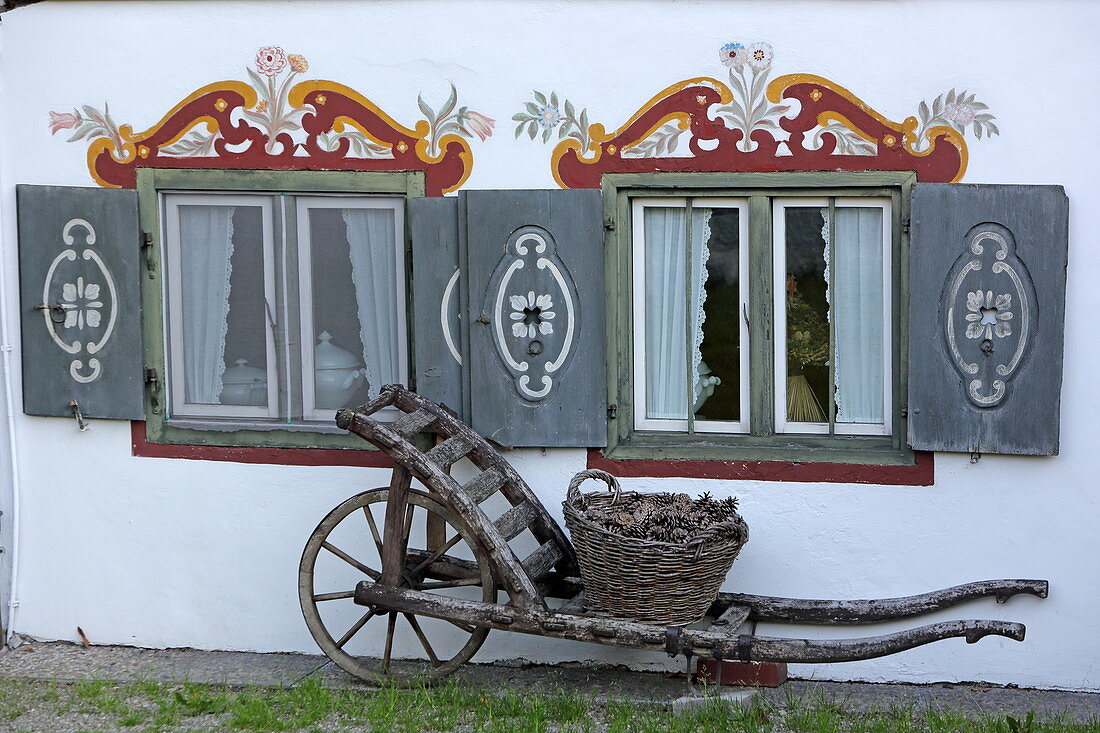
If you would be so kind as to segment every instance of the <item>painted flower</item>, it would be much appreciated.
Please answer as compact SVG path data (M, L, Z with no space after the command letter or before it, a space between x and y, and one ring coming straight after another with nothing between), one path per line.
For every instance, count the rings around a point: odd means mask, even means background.
M976 291L967 293L967 313L965 317L967 322L966 337L973 339L983 338L990 339L995 335L999 338L1007 337L1013 333L1009 321L1014 317L1011 308L1012 299L1010 294L999 294L995 298L992 291Z
M308 70L309 64L306 58L299 54L288 54L287 59L292 70L297 73L303 73Z
M286 55L281 47L275 46L268 46L260 49L257 54L255 61L258 71L264 75L271 76L277 74L285 68L287 61Z
M748 60L748 53L742 43L727 43L720 48L719 55L720 61L726 66L732 68L741 68Z
M65 328L77 327L82 330L86 322L89 327L95 328L101 324L101 316L99 309L103 307L103 303L98 300L100 293L100 286L95 283L85 283L84 277L78 277L76 283L64 283L62 290L62 307L66 313L64 324Z
M510 296L512 327L513 336L517 338L533 338L537 335L553 334L552 324L548 322L555 317L551 295L547 294L536 295L532 290L526 296L514 295Z
M747 50L748 58L748 62L754 69L763 70L770 67L774 54L772 46L765 42L757 42L750 45Z
M255 106L255 110L260 113L266 112L268 108L268 100L260 100L258 104Z
M945 106L942 116L947 120L960 128L965 128L973 122L977 112L971 104L961 103L953 103Z
M51 135L56 133L61 130L73 129L83 121L82 117L74 111L73 113L62 113L51 111L49 113L49 128Z
M468 111L465 115L465 129L475 134L483 141L492 136L495 123L495 120L479 113L475 111Z
M544 129L551 129L557 126L562 120L561 112L556 105L539 105L536 117L537 124Z

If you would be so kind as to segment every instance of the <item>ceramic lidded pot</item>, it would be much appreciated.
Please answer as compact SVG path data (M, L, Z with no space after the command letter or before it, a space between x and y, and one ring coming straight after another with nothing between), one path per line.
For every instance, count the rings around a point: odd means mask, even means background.
M247 359L237 359L234 367L225 368L222 378L223 389L220 398L221 404L252 406L262 406L267 404L268 390L266 372L259 368L247 366Z
M345 406L357 392L365 380L366 371L360 357L331 343L331 336L326 330L319 335L319 342L314 349L315 395L316 407L320 409L337 409Z

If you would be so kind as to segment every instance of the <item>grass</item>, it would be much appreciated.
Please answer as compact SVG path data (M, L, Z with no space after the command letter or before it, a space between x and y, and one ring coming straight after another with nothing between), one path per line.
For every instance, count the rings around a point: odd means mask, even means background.
M1100 733L1100 718L1078 723L1063 717L1040 720L1031 715L1020 717L986 715L970 718L952 710L899 707L857 713L821 696L803 700L790 695L780 703L763 702L743 709L714 699L683 716L674 716L666 705L595 701L589 697L561 691L491 691L451 682L431 688L384 688L372 691L332 689L313 678L291 688L236 688L222 685L166 684L153 682L115 683L96 679L71 684L0 679L0 730L52 730L70 715L66 729L165 731L180 730L297 731L367 730L382 733L416 733L427 732L541 733L572 731L582 733L695 733L699 731L731 731L757 733Z

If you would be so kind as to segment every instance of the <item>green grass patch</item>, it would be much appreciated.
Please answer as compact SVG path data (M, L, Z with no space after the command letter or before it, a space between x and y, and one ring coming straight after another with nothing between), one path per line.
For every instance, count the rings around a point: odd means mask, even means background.
M1034 715L969 717L958 711L898 706L867 712L853 712L841 701L789 695L778 702L760 702L745 708L715 698L679 717L666 705L595 701L591 697L561 690L488 690L451 681L432 687L385 687L375 690L330 689L314 678L289 688L247 688L189 683L167 684L145 681L126 683L91 680L69 684L0 679L0 728L26 728L17 721L28 714L36 729L49 730L70 714L83 716L79 725L93 729L164 731L201 729L251 731L323 731L352 728L388 733L471 731L482 733L694 733L701 731L757 733L1100 733L1100 719L1076 722L1064 716L1041 720Z

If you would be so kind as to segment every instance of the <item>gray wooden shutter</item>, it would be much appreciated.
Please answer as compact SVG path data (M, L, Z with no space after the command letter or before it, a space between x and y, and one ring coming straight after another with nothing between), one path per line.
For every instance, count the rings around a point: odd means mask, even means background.
M981 453L1052 455L1058 453L1059 405L1062 370L1064 303L1068 237L1068 201L1061 186L917 184L913 192L910 249L909 409L909 444L916 449Z
M606 446L606 393L604 259L601 192L597 190L540 190L536 191L470 191L465 194L467 292L469 301L469 368L465 373L472 428L503 446Z
M416 390L422 396L445 405L465 419L462 400L463 322L462 298L464 291L463 277L459 265L459 199L455 197L412 198L410 205L413 269L413 322Z
M47 416L73 416L72 400L85 417L113 419L139 419L144 418L139 265L141 254L136 191L128 190L21 185L17 187L24 413Z

